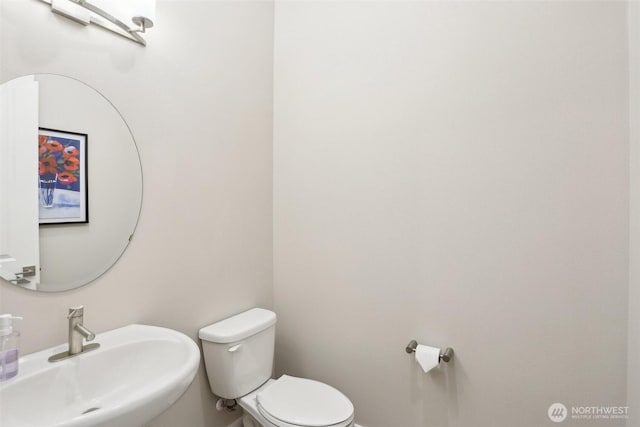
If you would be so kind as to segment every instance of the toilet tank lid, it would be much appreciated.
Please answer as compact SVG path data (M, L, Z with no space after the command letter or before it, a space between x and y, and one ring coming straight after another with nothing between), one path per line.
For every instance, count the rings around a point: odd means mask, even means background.
M229 343L238 341L244 339L270 327L276 323L276 314L272 311L260 308L254 308L249 310L225 319L205 327L199 330L199 338L205 341L216 343Z

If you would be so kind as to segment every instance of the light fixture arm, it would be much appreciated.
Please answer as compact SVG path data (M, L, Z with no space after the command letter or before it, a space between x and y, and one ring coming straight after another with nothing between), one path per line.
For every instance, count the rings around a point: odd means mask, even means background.
M150 28L153 27L153 22L147 18L138 16L136 16L132 18L132 20L137 26L138 24L138 28L127 30L131 33L146 33L146 28Z
M137 43L146 47L146 41L140 34L145 33L147 28L153 27L153 22L150 18L142 16L133 16L132 21L136 26L132 27L110 13L86 0L42 0L51 4L52 11L82 24L94 23L100 26ZM71 14L68 10L64 10L57 5L61 1L67 1L85 9L116 26L120 31L118 31L90 17L86 20L79 19Z

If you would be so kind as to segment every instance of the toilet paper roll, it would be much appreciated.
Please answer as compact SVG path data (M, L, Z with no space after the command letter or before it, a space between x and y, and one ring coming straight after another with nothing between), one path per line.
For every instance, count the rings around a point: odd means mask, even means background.
M418 344L415 353L415 358L417 362L421 367L425 373L429 371L439 365L440 348L439 348Z

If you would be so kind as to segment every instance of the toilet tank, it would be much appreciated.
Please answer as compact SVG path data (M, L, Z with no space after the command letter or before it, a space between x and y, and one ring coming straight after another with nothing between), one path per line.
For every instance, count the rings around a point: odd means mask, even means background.
M272 376L275 338L275 332L276 314L272 311L260 308L254 308L200 329L199 334L202 344L206 370L211 389L215 395L228 399L234 399L244 396L264 384Z

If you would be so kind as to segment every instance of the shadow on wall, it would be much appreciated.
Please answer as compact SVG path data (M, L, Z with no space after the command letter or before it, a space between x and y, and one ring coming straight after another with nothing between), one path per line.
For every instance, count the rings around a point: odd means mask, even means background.
M407 364L410 381L410 396L412 405L420 408L420 412L419 416L421 425L428 425L430 416L435 412L445 412L450 416L457 416L459 411L458 398L458 384L457 377L461 372L463 377L466 377L463 367L459 361L457 362L455 356L449 363L440 363L440 365L426 373L416 373L416 370L420 370L413 356L411 356L410 360Z

